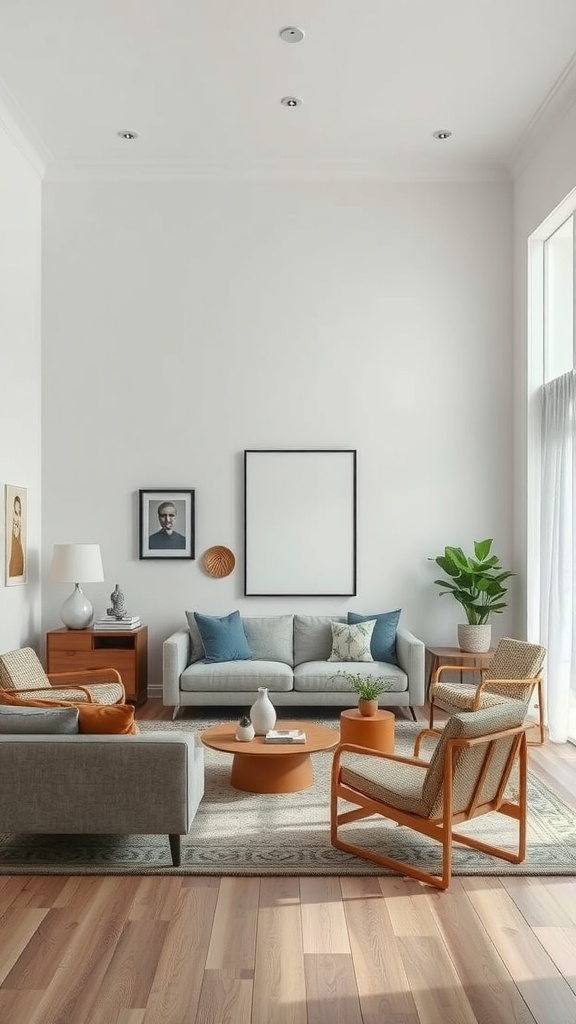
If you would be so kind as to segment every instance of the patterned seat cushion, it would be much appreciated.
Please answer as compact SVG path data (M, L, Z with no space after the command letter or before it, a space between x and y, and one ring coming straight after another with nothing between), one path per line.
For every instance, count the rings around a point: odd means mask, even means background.
M440 707L457 708L464 710L471 710L477 687L465 684L439 682L433 687L434 703ZM481 695L480 708L499 706L508 698L502 694L484 690Z
M427 772L427 766L399 764L381 758L365 755L343 754L341 764L340 781L368 797L388 804L398 809L423 816L427 814L428 809L422 797L422 791Z

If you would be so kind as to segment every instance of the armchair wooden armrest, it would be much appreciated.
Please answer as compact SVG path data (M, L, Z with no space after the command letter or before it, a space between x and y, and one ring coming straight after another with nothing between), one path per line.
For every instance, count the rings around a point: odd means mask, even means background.
M45 693L51 690L57 691L59 690L74 689L79 691L85 695L88 703L93 703L92 695L88 689L80 685L74 683L70 685L65 683L57 684L50 683L43 687L19 688L13 692L18 695L22 694L33 695L36 693Z
M542 699L542 676L512 679L498 678L483 679L478 686L474 697L473 706L473 710L479 710L482 690L489 689L495 685L500 689L508 687L514 689L524 686L532 688L530 694L536 686L538 689L539 699L540 703Z
M125 689L120 673L115 668L104 668L92 670L80 670L68 672L47 673L51 686L57 689L61 688L74 687L87 694L90 702L94 702L92 695L89 690L88 684L102 684L111 683L119 685L122 691L121 702L125 703L126 696Z
M117 683L123 686L122 678L119 672L113 668L103 668L91 670L79 670L67 672L48 673L47 677L50 681L52 686L61 682L67 685L76 681L80 683Z
M433 683L438 682L443 671L456 671L462 673L467 672L479 674L483 677L487 670L487 665L482 666L450 664L440 664L434 672Z
M355 744L346 743L338 745L334 753L332 771L337 773L341 758L342 753L352 753L376 757L397 763L410 764L427 768L429 764L428 761L414 756L402 755L391 753L387 753L369 748L363 747Z

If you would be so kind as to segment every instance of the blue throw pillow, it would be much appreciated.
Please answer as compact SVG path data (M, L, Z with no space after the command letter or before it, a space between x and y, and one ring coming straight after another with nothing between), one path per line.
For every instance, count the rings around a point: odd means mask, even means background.
M391 663L397 665L396 646L396 635L401 609L389 612L371 615L363 615L348 611L347 624L354 624L373 619L377 620L371 639L371 653L374 660Z
M239 611L235 611L226 616L220 617L209 616L194 612L194 615L202 641L206 663L213 663L238 660L250 660L253 656L246 638Z

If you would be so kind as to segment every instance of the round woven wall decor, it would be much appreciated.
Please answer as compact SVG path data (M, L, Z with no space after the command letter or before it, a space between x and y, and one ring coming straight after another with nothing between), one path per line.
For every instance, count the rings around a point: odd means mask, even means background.
M235 556L229 548L217 545L207 549L203 557L203 563L206 571L211 577L221 578L225 577L231 573L235 566Z

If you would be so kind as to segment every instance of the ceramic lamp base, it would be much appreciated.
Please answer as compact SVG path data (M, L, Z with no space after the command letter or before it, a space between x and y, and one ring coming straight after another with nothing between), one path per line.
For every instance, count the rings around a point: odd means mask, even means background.
M73 592L62 605L60 613L62 621L67 628L72 629L84 629L89 627L92 622L94 614L94 610L92 604L86 597L78 584L76 584Z

